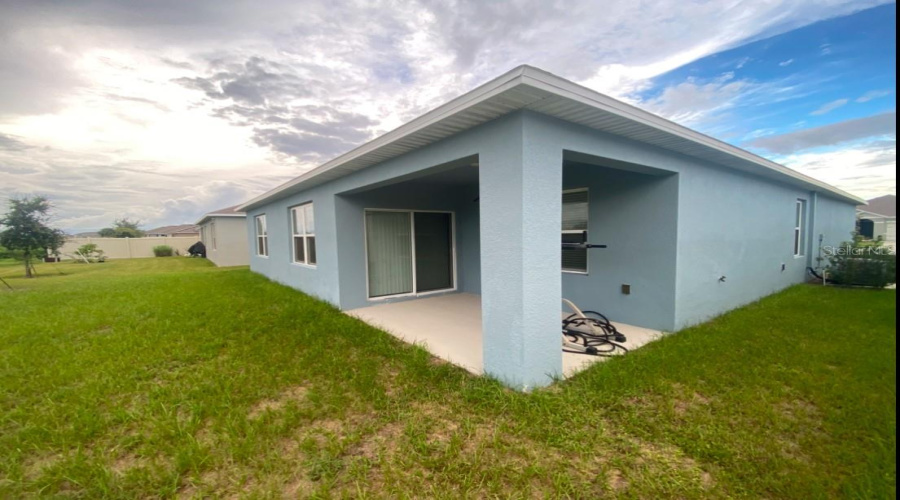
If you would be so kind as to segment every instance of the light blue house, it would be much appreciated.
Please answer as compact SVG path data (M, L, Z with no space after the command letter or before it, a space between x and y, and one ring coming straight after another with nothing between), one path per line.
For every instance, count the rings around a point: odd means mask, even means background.
M822 182L533 67L521 66L410 122L242 205L249 225L252 270L348 310L394 301L410 301L437 294L471 293L480 297L484 371L520 388L546 385L561 370L560 331L561 298L565 297L586 308L600 310L618 322L674 332L806 279L806 268L814 264L820 246L847 240L855 225L855 207L863 201ZM586 230L587 242L608 245L605 249L562 249L561 241L581 241Z

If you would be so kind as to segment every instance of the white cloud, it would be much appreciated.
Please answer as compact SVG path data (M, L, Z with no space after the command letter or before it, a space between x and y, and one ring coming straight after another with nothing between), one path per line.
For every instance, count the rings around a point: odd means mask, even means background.
M787 60L786 60L779 62L779 66L782 67L786 67L794 63L795 60L793 59L789 59Z
M810 115L817 116L823 115L842 107L849 103L849 99L843 98L829 102L822 105L817 109L811 112Z
M0 147L0 169L4 174L2 196L41 194L50 198L56 206L57 222L61 227L75 231L96 229L110 224L114 218L125 216L142 220L149 225L191 222L207 211L231 205L265 191L273 183L286 180L295 174L294 168L272 165L266 162L237 166L207 164L204 168L179 169L165 162L120 158L116 151L105 152L68 150L19 142L11 148ZM256 175L260 171L267 172L263 179Z
M600 65L591 77L582 79L582 84L616 97L629 97L635 92L647 88L649 79L667 72L693 61L752 40L775 35L829 18L844 15L874 6L870 3L816 2L776 2L754 3L752 8L742 9L740 15L724 16L722 3L658 2L651 4L628 2L629 6L609 5L605 2L598 3L598 15L612 24L612 28L600 39L611 48L606 51L616 55L616 61ZM739 69L747 61L738 63Z
M865 93L854 101L858 103L863 103L891 95L893 92L890 90L874 90Z
M767 129L760 129L754 130L742 137L741 141L747 141L761 138L763 137L775 135L777 132L777 130L769 128Z
M641 107L684 125L693 126L709 121L734 106L739 99L746 96L756 84L743 80L733 81L729 73L714 81L705 83L700 83L692 79L676 85L665 88L660 95L654 98L640 102Z
M866 117L848 120L818 127L803 129L783 134L758 138L750 142L749 146L762 149L777 154L788 154L817 148L834 146L873 137L896 137L896 112L892 111Z
M857 196L868 199L882 195L896 193L896 142L891 141L876 141L856 144L832 151L800 153L776 158L779 162L808 175L834 185Z
M735 119L735 115L751 116L755 118L765 118L760 112L777 105L808 96L816 91L820 83L805 76L793 75L781 79L762 82L749 79L736 79L732 71L710 80L701 80L690 77L682 82L663 88L658 94L642 98L634 97L627 100L631 103L682 124L698 128L709 134L736 139L749 133L743 128L743 120ZM738 111L738 108L751 111Z

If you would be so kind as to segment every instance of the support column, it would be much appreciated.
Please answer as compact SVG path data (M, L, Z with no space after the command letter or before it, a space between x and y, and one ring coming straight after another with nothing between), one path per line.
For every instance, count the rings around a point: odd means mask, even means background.
M528 114L521 113L509 117L507 125L487 149L479 153L482 317L484 371L521 391L550 384L552 377L562 374L562 359L560 335L561 307L561 247L560 243L562 170L562 149L553 146L537 134L529 132Z

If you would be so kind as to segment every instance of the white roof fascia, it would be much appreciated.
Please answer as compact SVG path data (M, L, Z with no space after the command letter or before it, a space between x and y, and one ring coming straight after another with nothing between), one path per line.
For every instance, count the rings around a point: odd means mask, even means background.
M343 164L371 152L436 123L447 117L464 110L477 103L517 85L525 66L520 66L503 75L488 82L381 136L319 166L237 207L238 210L244 210L268 199L275 197L280 193Z
M864 200L828 184L744 150L668 120L577 84L535 68L528 67L523 79L525 83L560 96L566 97L649 126L741 159L745 160L787 176L813 185L823 190L847 199L854 200L857 204L866 203Z
M307 181L320 176L342 165L386 146L487 100L496 95L523 84L641 124L754 165L776 174L799 182L812 189L858 205L867 203L859 198L835 187L744 150L660 117L539 69L528 66L520 66L377 138L327 162L240 205L237 209L242 211L278 196Z

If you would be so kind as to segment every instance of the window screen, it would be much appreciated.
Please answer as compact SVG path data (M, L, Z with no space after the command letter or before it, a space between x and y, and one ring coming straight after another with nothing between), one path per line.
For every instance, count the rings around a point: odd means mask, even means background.
M588 226L588 206L589 194L587 189L563 191L562 200L562 243L579 243L586 242ZM562 271L586 273L588 269L587 260L587 249L562 248Z

